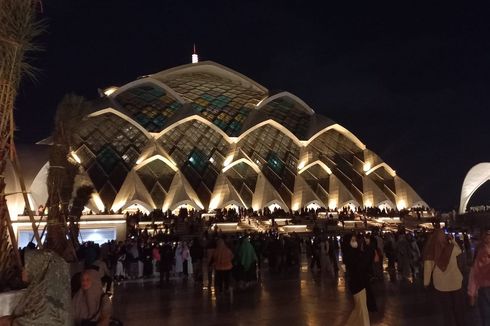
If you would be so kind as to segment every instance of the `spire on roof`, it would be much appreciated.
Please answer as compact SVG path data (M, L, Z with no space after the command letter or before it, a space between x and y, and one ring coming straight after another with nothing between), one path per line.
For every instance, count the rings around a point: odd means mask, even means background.
M196 49L196 46L194 42L193 47L192 62L193 63L197 63L199 61Z

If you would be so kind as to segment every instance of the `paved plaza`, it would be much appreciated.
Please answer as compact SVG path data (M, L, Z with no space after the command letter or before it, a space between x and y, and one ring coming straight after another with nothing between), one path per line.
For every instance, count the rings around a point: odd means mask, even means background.
M157 280L134 281L122 283L116 288L113 300L114 306L114 314L129 326L176 325L266 325L280 326L307 325L343 325L348 317L353 305L351 297L346 288L342 275L337 279L324 275L311 273L305 263L297 275L278 276L270 277L267 272L263 272L263 279L257 287L217 298L213 289L206 286L196 286L191 279L186 283L182 280L175 279L167 286L159 288ZM443 325L442 317L434 295L431 290L425 290L419 281L414 284L400 281L393 283L386 281L373 284L379 311L371 314L371 324L391 326L402 325L430 326ZM477 325L477 313L475 308L468 308L468 325Z

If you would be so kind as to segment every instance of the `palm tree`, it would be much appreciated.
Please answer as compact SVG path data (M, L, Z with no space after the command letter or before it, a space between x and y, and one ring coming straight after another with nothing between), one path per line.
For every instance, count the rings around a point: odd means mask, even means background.
M69 260L74 257L69 256L73 254L73 250L77 245L77 231L73 232L76 228L76 214L70 214L69 210L69 206L72 199L75 178L79 171L79 165L73 157L71 150L73 142L73 133L80 121L86 114L89 108L88 103L84 98L73 94L67 94L62 99L57 108L55 119L55 126L52 138L53 143L50 150L50 166L48 176L48 221L46 246ZM70 219L71 230L67 230L67 220ZM70 235L71 243L67 243L66 235Z
M31 0L0 0L0 7L0 135L0 263L0 283L7 282L12 275L12 260L14 259L10 253L16 250L15 237L12 233L6 204L4 172L8 158L14 159L14 144L13 140L15 126L13 116L14 104L22 77L26 75L33 77L34 69L28 64L26 57L28 53L37 49L32 40L43 31L43 25L37 16L36 3ZM10 233L10 245L8 241L7 233Z
M93 191L94 193L94 188L90 185L81 185L76 191L76 195L73 199L69 217L70 223L70 236L75 246L78 246L79 226L78 222L79 222L84 208L87 204L91 198Z

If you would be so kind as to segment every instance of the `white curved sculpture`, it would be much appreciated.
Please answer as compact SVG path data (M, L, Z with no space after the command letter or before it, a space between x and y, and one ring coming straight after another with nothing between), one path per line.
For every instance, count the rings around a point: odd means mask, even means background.
M487 181L490 180L490 163L480 163L471 168L468 172L463 182L460 201L459 212L461 214L465 213L467 205L471 197L476 191L480 187Z

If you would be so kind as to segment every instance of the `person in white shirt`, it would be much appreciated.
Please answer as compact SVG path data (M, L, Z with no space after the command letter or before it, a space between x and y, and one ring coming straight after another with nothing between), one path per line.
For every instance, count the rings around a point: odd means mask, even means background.
M437 296L442 309L444 320L444 325L450 325L461 326L465 325L465 306L464 295L462 287L463 276L459 267L457 258L462 252L457 243L451 238L447 236L442 229L436 229L427 241L423 251L424 271L424 286L429 287L431 279L437 294Z

